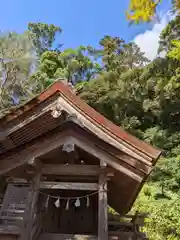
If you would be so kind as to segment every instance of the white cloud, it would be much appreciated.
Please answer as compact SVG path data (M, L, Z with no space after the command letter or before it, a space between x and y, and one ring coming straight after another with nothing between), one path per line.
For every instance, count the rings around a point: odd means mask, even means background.
M159 21L154 24L152 30L148 30L136 36L133 41L140 47L141 51L145 53L145 55L148 59L152 60L157 56L157 52L159 45L159 38L161 31L165 28L168 23L173 17L173 15L172 17L168 11Z

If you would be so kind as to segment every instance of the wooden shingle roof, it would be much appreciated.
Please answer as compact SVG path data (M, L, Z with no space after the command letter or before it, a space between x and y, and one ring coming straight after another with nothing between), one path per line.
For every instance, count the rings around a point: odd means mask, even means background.
M128 133L108 120L83 101L80 97L76 96L74 92L66 85L63 82L59 81L50 86L50 87L38 96L19 108L3 117L0 121L1 134L0 149L0 168L6 166L8 162L17 161L16 168L18 165L18 156L25 151L34 152L38 147L42 147L43 142L47 142L47 147L49 144L46 135L51 134L50 138L56 137L60 139L60 136L57 136L61 122L57 119L51 116L52 106L59 104L67 113L78 115L81 122L80 126L68 125L70 131L66 128L64 131L76 137L78 132L83 138L96 143L93 147L98 147L102 149L103 153L106 153L115 160L115 164L110 162L111 167L116 167L118 163L120 165L116 169L117 171L113 180L109 184L110 191L109 194L109 204L119 212L127 212L132 205L144 182L151 171L154 165L161 154L160 150L140 140ZM132 174L126 175L126 171L121 172L121 169L127 169L127 172ZM45 140L41 140L43 136L45 136Z
M34 107L45 101L49 98L58 93L59 93L69 100L73 106L73 107L77 108L81 111L84 116L88 116L91 120L93 124L95 124L100 127L109 134L118 139L124 141L133 146L150 157L151 157L153 161L157 159L159 156L161 152L160 150L141 140L133 136L125 131L120 127L114 124L99 113L87 104L81 99L72 92L68 86L63 83L59 81L50 86L49 88L38 96L27 103L21 107L6 115L1 119L0 120L0 126L3 126L14 120L16 120L24 115L25 116L27 112L31 111Z

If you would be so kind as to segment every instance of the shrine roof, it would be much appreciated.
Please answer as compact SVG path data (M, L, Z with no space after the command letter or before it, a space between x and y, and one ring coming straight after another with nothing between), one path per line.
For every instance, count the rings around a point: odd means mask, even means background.
M29 159L38 158L42 160L43 164L47 161L51 162L56 160L56 164L64 158L61 155L61 147L65 138L72 139L75 143L81 159L85 159L90 165L98 159L106 161L109 166L115 170L115 175L108 183L109 190L108 197L109 205L113 207L117 212L122 213L129 211L141 188L152 170L154 165L162 152L158 149L124 131L121 127L114 124L91 107L74 92L72 88L61 81L57 81L42 93L26 103L10 112L0 119L0 174L5 174L11 176L11 171L15 171L24 166L21 170L27 176L26 165ZM59 111L59 117L53 115L54 110ZM68 120L68 116L72 117L73 113L77 118ZM53 153L52 157L48 155Z
M133 136L127 132L122 129L121 127L116 125L110 121L91 107L83 100L72 91L69 86L60 81L57 81L48 88L42 93L37 96L23 105L11 111L0 119L0 123L1 133L6 126L10 124L11 126L16 124L21 121L26 117L28 113L33 111L38 105L47 101L55 95L60 94L64 98L68 100L72 107L77 109L81 111L81 114L88 118L93 124L97 126L117 140L120 140L134 147L144 154L150 157L154 163L156 162L162 151L141 140Z

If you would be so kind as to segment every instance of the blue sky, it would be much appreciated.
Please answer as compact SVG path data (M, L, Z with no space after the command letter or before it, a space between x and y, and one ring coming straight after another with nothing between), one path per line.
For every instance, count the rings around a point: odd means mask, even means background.
M5 31L12 30L20 32L24 31L27 27L28 22L40 22L51 23L59 26L64 30L60 38L60 42L65 44L65 47L75 47L79 45L86 45L90 44L94 46L97 46L99 39L106 35L119 36L128 41L132 40L138 35L145 32L147 30L151 30L153 27L152 23L148 25L143 23L139 26L133 26L129 27L125 17L125 10L127 9L129 0L93 0L89 1L77 0L10 0L6 1L1 1L0 29ZM164 0L158 10L162 13L166 13L170 6L170 0Z

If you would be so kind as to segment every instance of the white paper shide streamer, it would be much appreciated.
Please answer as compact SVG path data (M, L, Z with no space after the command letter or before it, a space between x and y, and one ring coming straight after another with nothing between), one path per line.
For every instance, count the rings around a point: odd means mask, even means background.
M59 198L55 201L54 205L55 203L56 208L59 208L60 206L60 199Z
M75 206L78 207L80 207L80 199L78 197L75 202Z

